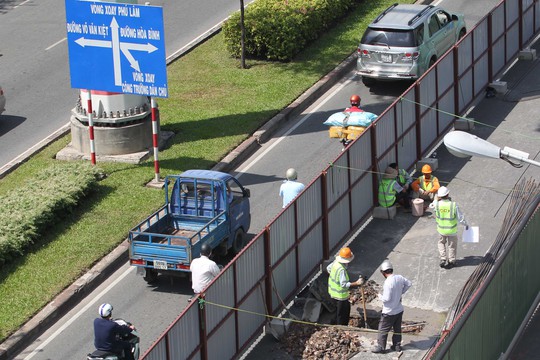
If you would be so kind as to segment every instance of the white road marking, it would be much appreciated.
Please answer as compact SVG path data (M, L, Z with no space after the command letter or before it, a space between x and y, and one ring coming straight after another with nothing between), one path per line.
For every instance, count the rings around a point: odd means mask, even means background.
M13 7L13 9L15 9L21 6L30 1L32 0L27 0L25 1L24 1L21 3Z
M33 351L29 355L24 358L24 360L28 360L32 358L37 354L41 352L41 350L65 330L69 326L75 321L92 306L104 295L120 282L124 278L131 272L135 270L135 267L130 266L127 270L114 280L113 282L97 295L86 305L73 316Z
M65 38L64 38L53 44L45 49L45 51L47 51L51 49L57 45L58 45L63 42L67 40L66 36Z
M311 117L314 111L315 112L337 93L339 92L346 86L353 81L355 76L353 76L334 89L332 92L327 95L323 95L324 100L320 102L317 106L312 109L312 112L306 115L298 122L285 133L280 137L271 145L263 151L254 159L248 164L241 168L237 170L237 175L234 177L239 178L260 160L266 155L282 141L291 133Z

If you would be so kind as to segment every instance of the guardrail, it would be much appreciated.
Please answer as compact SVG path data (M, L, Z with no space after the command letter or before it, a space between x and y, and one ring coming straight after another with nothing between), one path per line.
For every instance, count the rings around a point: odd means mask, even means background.
M215 306L201 306L194 300L165 331L142 357L147 360L192 359L229 359L238 357L259 335L267 320L253 313L276 315L319 270L321 264L368 219L376 202L378 173L393 161L409 170L438 143L454 122L456 114L461 115L482 97L486 88L517 56L519 52L540 30L540 5L533 0L507 0L501 2L488 14L456 45L384 112L371 126L310 183L298 198L274 218L222 272L208 287L202 296L207 303Z

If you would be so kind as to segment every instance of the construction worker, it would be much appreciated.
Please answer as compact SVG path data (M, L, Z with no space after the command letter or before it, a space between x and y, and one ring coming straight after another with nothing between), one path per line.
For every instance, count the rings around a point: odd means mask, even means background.
M355 94L350 97L350 101L351 107L345 109L344 111L347 112L361 112L365 111L359 108L359 107L361 99L360 96Z
M372 350L373 353L384 353L386 346L388 334L392 328L393 333L391 350L401 352L401 326L404 309L401 300L402 296L412 285L411 281L400 275L393 274L393 267L389 260L384 260L380 267L380 271L385 279L383 286L383 293L378 295L379 300L383 302L383 307L378 329L377 347Z
M396 200L406 208L404 209L410 209L410 205L407 193L405 189L401 187L396 178L398 175L398 171L395 169L389 166L385 171L382 179L379 184L378 195L379 205L386 208L395 205Z
M437 177L433 176L431 166L426 164L421 168L423 175L419 177L411 183L411 187L413 191L413 198L421 198L429 201L433 201L437 192L440 187Z
M397 180L398 184L402 187L407 191L408 191L412 190L410 186L413 180L409 173L404 169L400 169L397 164L398 163L392 163L388 165L388 166L394 169L398 172L396 180Z
M293 168L289 168L286 172L286 178L280 188L279 194L282 198L283 202L282 203L282 207L284 208L297 196L305 189L305 185L297 181L298 176L297 171Z
M354 255L349 247L344 247L339 252L334 261L328 265L327 270L329 274L328 285L328 291L331 298L335 300L337 310L336 313L336 323L339 325L349 325L350 309L349 297L350 293L349 289L352 287L362 286L365 282L364 278L360 275L359 279L354 282L350 282L347 267L350 262L354 259Z
M463 215L458 206L449 196L449 191L447 187L443 186L439 188L437 195L438 201L434 204L436 223L437 221L437 230L439 234L438 248L440 259L440 268L452 269L455 265L457 248L457 226L458 222L464 224L468 230L468 225Z

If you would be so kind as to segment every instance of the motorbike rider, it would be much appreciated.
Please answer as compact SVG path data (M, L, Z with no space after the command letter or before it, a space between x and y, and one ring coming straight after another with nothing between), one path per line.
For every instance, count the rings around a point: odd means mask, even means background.
M115 353L120 357L123 351L125 360L135 360L131 351L131 345L128 341L120 340L126 335L130 334L134 328L132 325L120 325L111 319L113 307L111 304L105 303L100 306L98 311L100 316L94 320L94 344L97 350L105 351Z

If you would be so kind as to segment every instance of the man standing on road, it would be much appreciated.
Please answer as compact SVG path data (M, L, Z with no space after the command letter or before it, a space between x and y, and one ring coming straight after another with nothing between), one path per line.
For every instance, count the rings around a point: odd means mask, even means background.
M392 343L391 349L400 353L401 349L402 331L401 326L404 309L401 300L403 294L411 287L412 283L407 279L401 275L393 274L393 267L389 260L385 260L381 265L380 270L385 279L383 286L383 294L378 294L378 298L383 302L383 307L378 329L378 344L376 348L371 351L374 353L384 353L386 346L388 334L391 329L393 330Z
M361 275L358 280L354 282L350 282L347 270L347 265L354 259L354 255L349 247L344 247L339 252L334 261L328 265L327 270L329 274L328 285L328 291L330 296L335 302L337 310L337 314L336 319L337 325L343 325L347 326L349 322L350 312L350 306L349 297L350 293L349 289L352 287L362 286L365 281Z
M468 230L468 225L463 214L456 203L452 201L449 195L449 191L447 187L444 186L439 188L437 195L438 199L434 205L437 228L439 235L438 247L440 259L440 268L452 269L455 265L457 248L457 226L458 222L464 224Z
M219 274L220 270L219 266L212 260L210 258L212 250L210 246L206 244L202 244L200 252L201 257L194 259L191 263L190 267L192 282L192 288L195 295L201 293L212 280Z
M286 172L286 178L280 188L279 195L282 197L283 203L282 207L284 208L297 196L304 190L305 186L301 183L297 181L298 174L294 168L289 168Z
M434 176L432 176L432 170L430 165L426 164L421 168L423 175L410 184L414 192L413 197L416 198L421 198L428 201L433 201L436 194L440 186L438 179Z

